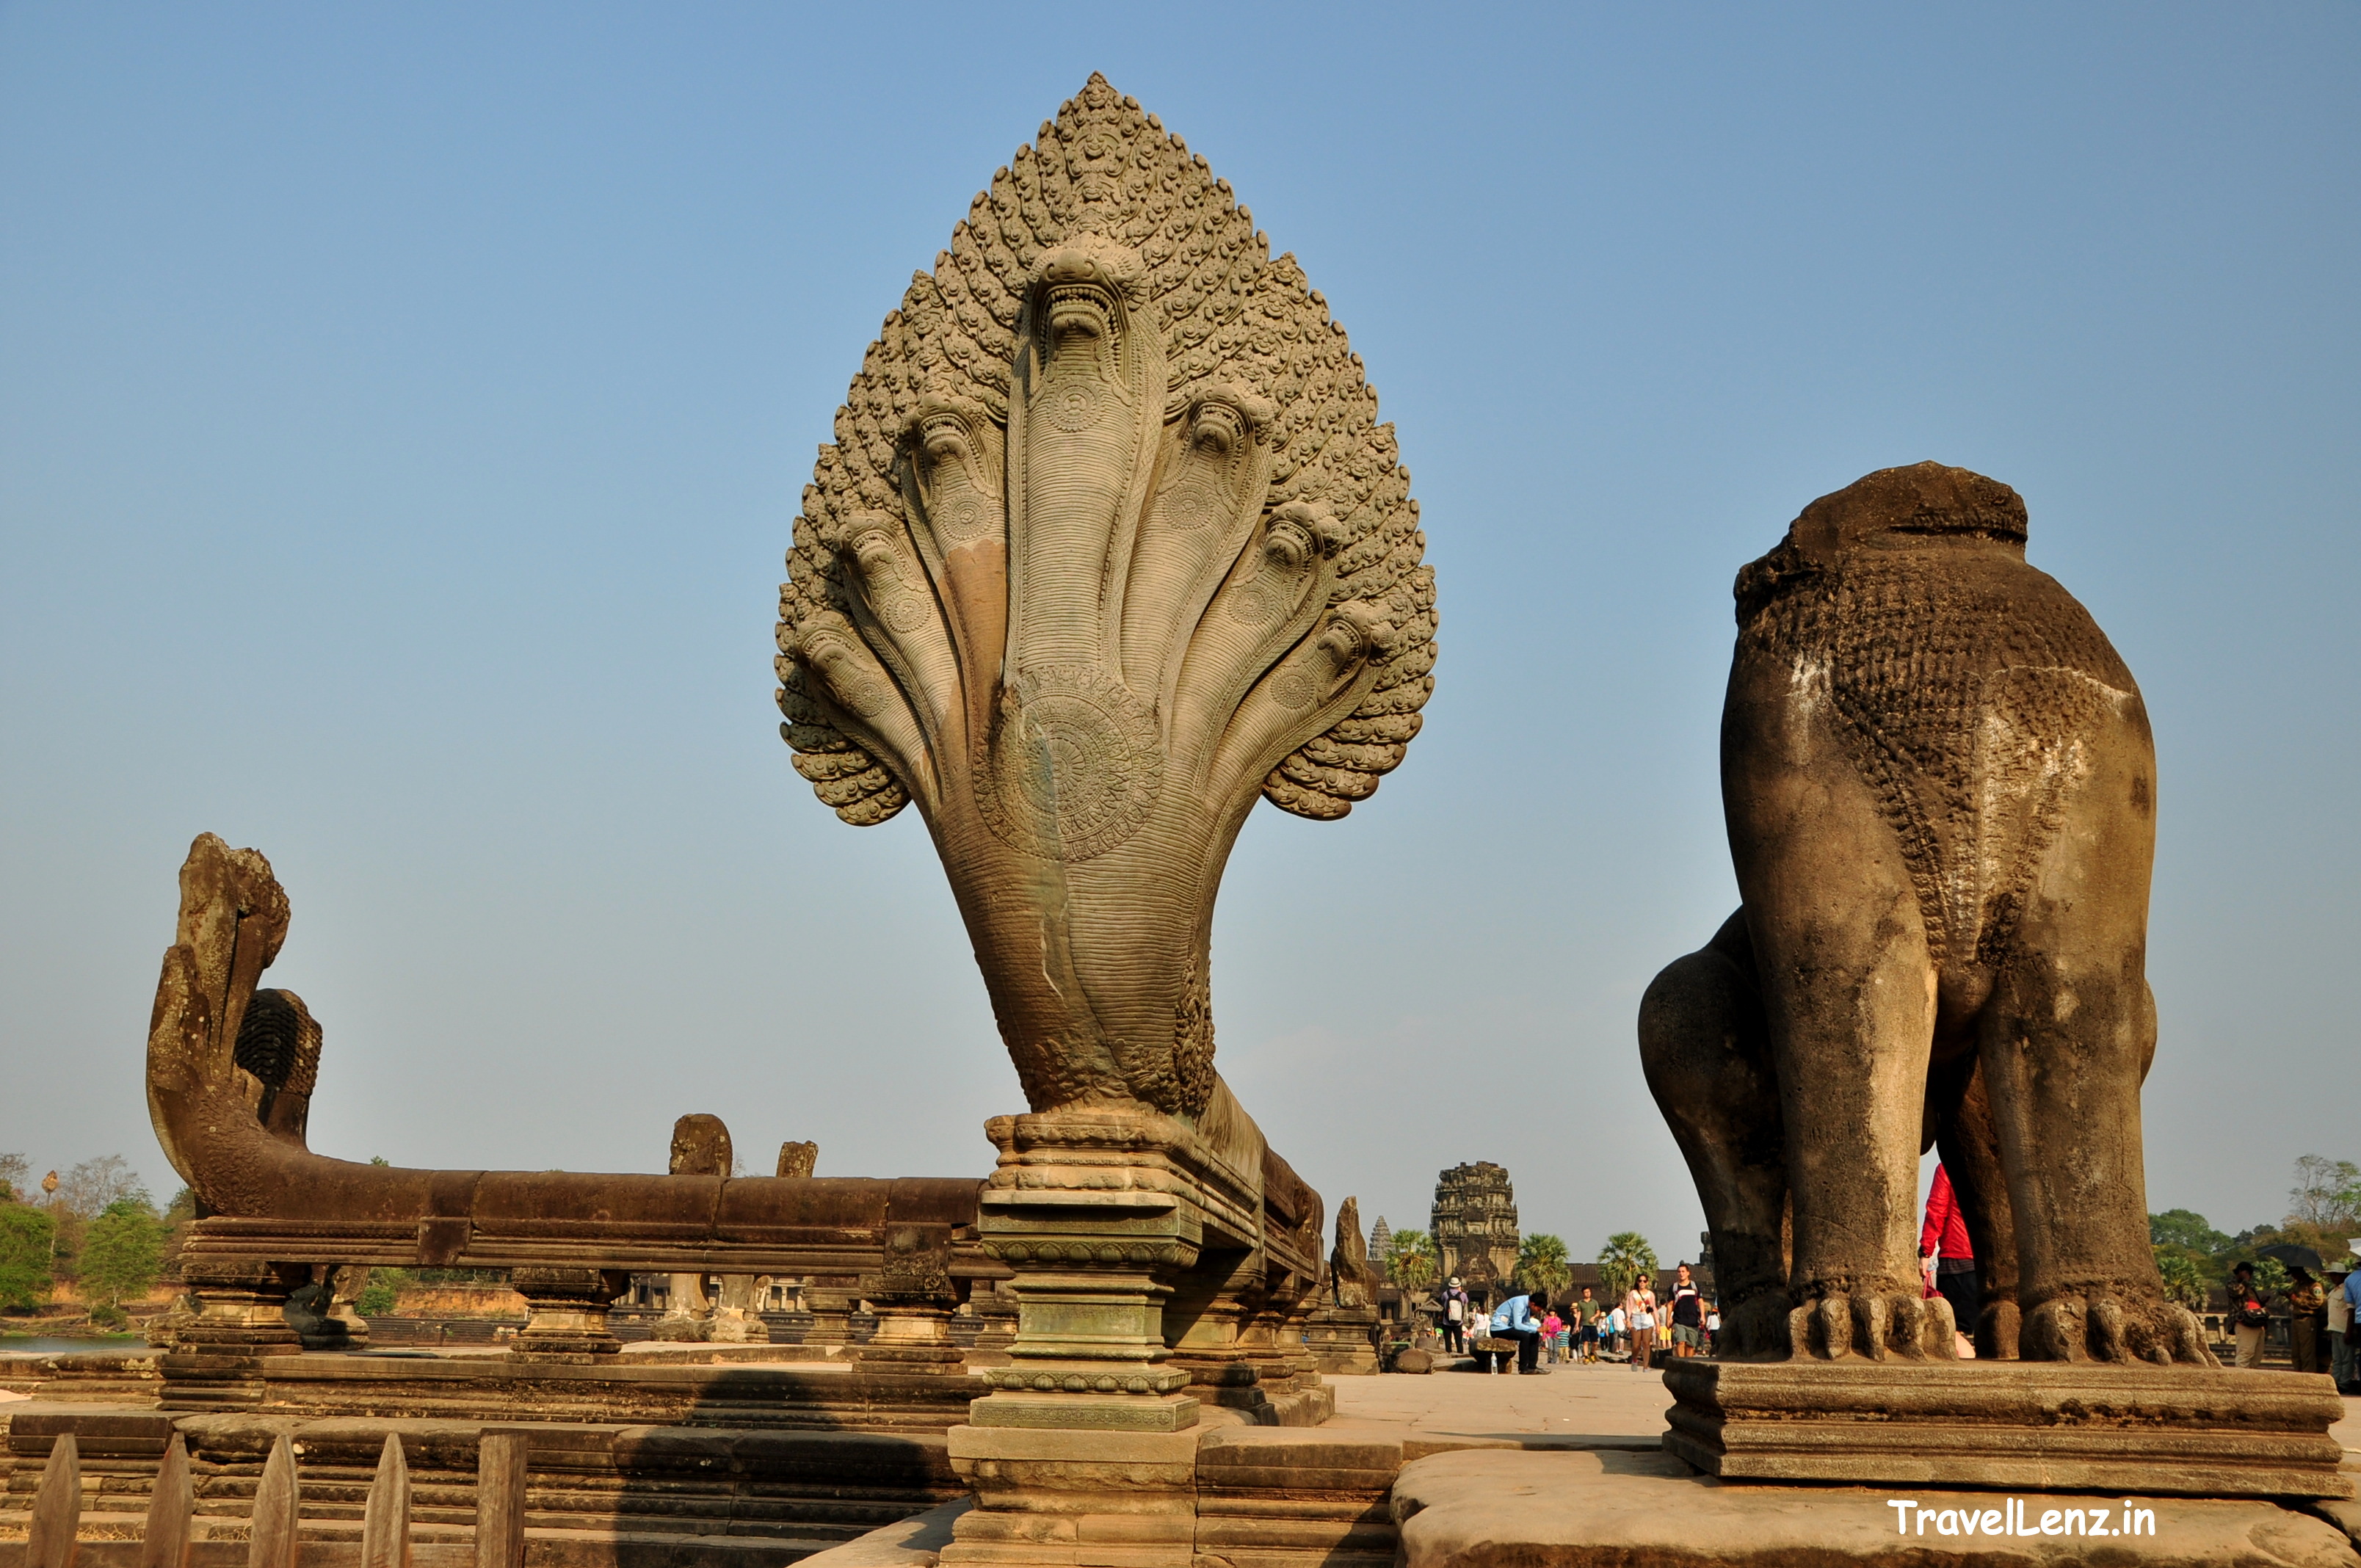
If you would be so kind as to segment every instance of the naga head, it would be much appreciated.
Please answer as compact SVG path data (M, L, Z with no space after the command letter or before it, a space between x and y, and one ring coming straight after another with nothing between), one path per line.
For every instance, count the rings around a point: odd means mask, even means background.
M782 593L780 697L798 769L848 821L880 822L915 801L936 842L1033 1107L1135 1105L1194 1118L1215 1095L1207 992L1212 907L1231 843L1257 798L1313 819L1342 816L1400 760L1431 684L1433 593L1407 481L1349 344L1289 257L1277 258L1202 162L1098 80L976 202L933 274L919 277L870 355L814 475Z

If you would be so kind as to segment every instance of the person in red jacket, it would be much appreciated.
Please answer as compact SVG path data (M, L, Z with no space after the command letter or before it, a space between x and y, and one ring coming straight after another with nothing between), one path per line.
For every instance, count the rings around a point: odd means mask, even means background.
M1981 1309L1980 1280L1962 1212L1945 1168L1938 1163L1932 1183L1922 1230L1920 1247L1922 1268L1932 1264L1935 1290L1950 1304L1958 1330L1972 1339Z

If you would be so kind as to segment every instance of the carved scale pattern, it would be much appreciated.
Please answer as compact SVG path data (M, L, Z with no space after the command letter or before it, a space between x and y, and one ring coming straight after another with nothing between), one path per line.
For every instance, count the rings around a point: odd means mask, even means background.
M2057 582L2027 565L1932 543L1909 552L1861 552L1832 570L1792 576L1747 608L1741 641L1794 669L1823 669L1854 761L1897 835L1918 895L1931 950L1942 959L1992 963L2006 950L2032 871L2060 822L2063 789L2078 764L2075 748L2101 719L2103 704L2136 692L2130 673L2090 615Z
M1356 600L1377 609L1394 635L1375 685L1351 713L1286 757L1265 780L1263 795L1282 809L1318 819L1342 817L1402 760L1433 683L1434 587L1407 471L1347 336L1290 254L1272 258L1248 212L1184 143L1096 75L977 196L931 273L918 273L865 356L807 488L781 591L778 698L796 765L821 801L857 827L886 821L909 801L891 772L829 723L787 650L797 629L829 610L850 616L852 597L834 546L862 513L907 517L895 466L899 437L924 398L963 400L1005 420L1017 320L1032 267L1045 250L1088 231L1131 247L1144 263L1143 293L1165 343L1168 409L1182 408L1201 388L1242 387L1274 406L1267 514L1292 502L1317 503L1343 525L1330 604Z

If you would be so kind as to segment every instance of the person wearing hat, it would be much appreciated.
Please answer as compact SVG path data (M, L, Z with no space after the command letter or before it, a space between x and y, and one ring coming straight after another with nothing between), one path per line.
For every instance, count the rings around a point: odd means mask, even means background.
M1450 1277L1442 1299L1442 1328L1444 1348L1455 1354L1466 1352L1466 1332L1472 1313L1470 1298L1458 1276Z
M2236 1343L2235 1366L2242 1368L2259 1368L2268 1318L2268 1310L2253 1281L2254 1265L2243 1260L2233 1266L2227 1284L2230 1320Z
M2326 1307L2333 1378L2342 1393L2355 1382L2354 1344L2353 1341L2354 1302L2347 1291L2353 1277L2349 1259L2340 1259L2327 1266L2328 1289Z

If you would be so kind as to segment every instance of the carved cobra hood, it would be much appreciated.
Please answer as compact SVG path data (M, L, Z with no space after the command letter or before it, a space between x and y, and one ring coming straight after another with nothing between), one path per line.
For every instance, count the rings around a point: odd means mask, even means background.
M915 801L939 848L1027 1096L1037 1111L1078 1104L1140 1105L1195 1119L1214 1101L1207 955L1213 905L1231 842L1257 796L1304 817L1340 818L1401 760L1432 685L1435 614L1416 504L1358 357L1290 256L1274 258L1224 181L1096 75L978 195L931 272L918 274L865 357L806 492L781 596L779 699L797 769L846 822L879 824Z

